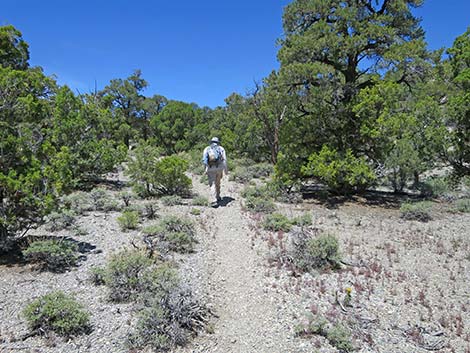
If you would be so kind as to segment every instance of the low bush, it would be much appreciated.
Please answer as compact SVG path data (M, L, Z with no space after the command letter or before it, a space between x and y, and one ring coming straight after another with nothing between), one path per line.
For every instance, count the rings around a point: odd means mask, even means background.
M138 227L139 219L140 219L139 214L137 211L124 211L117 219L118 222L122 230L135 229Z
M118 302L125 302L135 298L143 291L143 285L141 279L145 270L153 264L153 260L149 258L143 253L139 251L129 250L123 250L123 251L113 254L107 264L105 274L105 282L109 290L109 296L110 300Z
M109 299L116 302L141 301L146 301L150 298L161 298L178 285L178 278L176 270L167 264L163 263L157 263L140 251L127 249L112 255L104 271L104 281L109 290Z
M422 196L428 197L432 197L447 198L451 196L453 189L450 182L448 178L444 177L436 177L432 178L429 178L420 184L418 188L420 191Z
M135 198L135 195L132 193L127 191L123 191L119 193L119 197L123 202L125 207L126 207L130 206L130 202Z
M46 218L46 229L53 232L62 230L70 227L74 224L76 215L74 211L65 209L58 212L51 212Z
M268 163L258 163L248 167L254 178L261 178L268 177L274 172L274 168L272 164Z
M303 202L303 196L298 187L293 186L291 187L284 187L281 182L277 181L272 181L267 183L267 187L272 198L279 202L290 204L298 204Z
M352 342L350 330L341 324L331 324L322 316L315 316L311 315L307 325L299 325L296 329L296 334L299 336L306 336L317 335L325 337L331 345L338 349L339 352L351 352L355 350L355 348Z
M292 244L291 255L294 265L302 271L311 271L317 269L334 268L338 268L341 262L341 258L338 241L336 237L329 234L324 234L312 237L312 234L302 231L295 234L292 239Z
M60 238L62 239L39 240L34 241L22 252L26 260L30 262L39 264L42 269L54 272L63 272L71 267L76 265L78 261L78 246L74 243L68 240Z
M149 236L155 236L162 233L164 230L164 228L158 224L152 224L146 226L142 229L142 233Z
M250 171L248 167L237 167L230 173L229 178L230 181L235 181L239 183L244 183L248 182L253 179L253 175L251 171Z
M176 270L167 263L162 263L158 264L155 264L146 268L143 272L139 280L139 284L140 296L137 298L146 305L149 301L160 300L176 289L179 284L179 278Z
M176 195L168 195L160 198L160 200L164 206L173 206L182 205L183 203L182 199L180 196Z
M157 210L159 209L158 205L152 202L148 202L144 204L144 212L143 216L148 219L153 219L157 218Z
M207 197L198 195L199 196L194 197L192 200L191 204L194 206L206 206L210 203L209 202Z
M192 252L196 243L195 232L194 227L191 221L175 216L168 216L163 218L160 225L164 231L160 234L160 250L167 251L174 251L184 253Z
M203 327L206 321L207 309L196 300L189 289L177 285L162 296L151 297L139 314L136 331L129 336L129 345L133 348L140 348L149 347L156 351L168 351L173 349L177 346L184 346L190 337Z
M300 227L304 227L312 225L312 219L311 215L306 213L301 216L297 217L295 217L292 221L293 224Z
M201 215L201 210L197 208L193 208L190 210L190 214L197 216Z
M235 168L231 173L229 179L237 182L244 183L248 182L255 178L263 178L267 177L273 173L274 169L272 165L268 163L257 163L259 164L245 165L240 165Z
M26 319L31 330L35 332L45 333L52 331L60 335L68 336L78 334L85 333L90 330L89 320L90 316L78 302L72 297L68 296L60 291L56 291L48 294L35 300L26 306L22 313Z
M73 211L78 214L83 214L87 211L89 211L93 209L92 203L91 199L87 193L80 191L78 191L73 193L66 195L62 197L62 204L67 208Z
M247 197L245 200L245 208L249 211L253 212L270 213L274 212L276 210L276 206L272 200L259 197Z
M264 223L264 229L272 231L281 231L288 232L290 231L292 227L292 223L285 215L278 213L274 213L266 216Z
M270 198L271 196L269 191L267 187L264 186L260 187L254 187L248 186L243 189L241 193L241 196L245 198L253 197L257 197Z
M400 208L401 218L408 220L417 220L422 222L426 222L431 220L430 210L432 206L432 202L426 201L410 203L409 202L403 203Z
M351 332L345 327L339 324L329 329L326 334L326 337L331 345L335 347L341 352L351 352L355 350L355 348L352 343L351 336Z
M171 215L162 219L160 223L147 226L141 231L145 234L144 239L148 251L153 254L157 249L161 255L172 251L182 253L187 253L192 252L197 241L195 237L195 232L194 227L191 221Z
M308 324L301 324L296 327L296 335L301 336L308 336L316 334L317 335L326 336L327 332L328 321L322 316L315 317L310 313L309 317Z
M98 211L102 211L106 212L115 211L119 210L119 204L105 189L101 188L95 188L90 192L89 196L91 200L92 204L93 210Z
M453 205L453 211L457 212L468 213L470 212L470 198L462 198L464 199L459 199L454 202Z
M89 234L87 230L80 226L76 225L74 225L71 229L72 235L77 237L84 236Z
M90 270L89 277L90 281L95 285L104 285L106 282L106 269L102 267L92 267Z

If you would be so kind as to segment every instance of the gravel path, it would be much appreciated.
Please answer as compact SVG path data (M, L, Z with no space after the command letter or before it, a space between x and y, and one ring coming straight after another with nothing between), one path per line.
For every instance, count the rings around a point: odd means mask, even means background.
M241 187L224 179L223 183L226 193L221 207L208 209L204 218L206 230L201 238L200 250L196 254L197 259L191 261L191 265L197 267L206 274L192 276L199 279L204 276L209 299L213 302L213 308L218 318L214 321L214 333L199 338L184 351L199 352L312 352L311 348L307 349L308 343L293 336L293 323L289 321L292 316L287 314L289 310L281 305L284 299L269 287L269 280L266 276L266 259L267 249L264 241L254 238L249 218L242 210L241 199L237 189ZM200 184L197 180L193 180L195 191L203 195L208 193L207 186Z

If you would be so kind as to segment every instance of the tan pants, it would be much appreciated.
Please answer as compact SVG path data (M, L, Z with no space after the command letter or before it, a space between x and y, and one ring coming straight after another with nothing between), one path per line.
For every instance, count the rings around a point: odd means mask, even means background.
M217 202L220 197L221 181L221 180L223 176L223 170L213 168L215 169L213 170L209 169L207 172L209 182L209 186L211 191L211 195L212 199L211 202Z

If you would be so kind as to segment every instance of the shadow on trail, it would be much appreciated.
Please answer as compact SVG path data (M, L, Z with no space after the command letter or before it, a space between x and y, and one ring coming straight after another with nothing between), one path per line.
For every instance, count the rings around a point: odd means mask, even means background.
M421 200L425 198L423 196L405 193L406 192L398 193L390 192L386 191L368 190L360 193L347 195L341 195L333 193L323 186L319 185L311 185L302 190L303 198L305 200L314 200L319 203L330 209L336 209L345 203L355 203L367 206L376 206L389 209L398 209L403 202L413 200Z
M221 198L223 199L219 201L217 205L221 207L225 207L226 206L230 203L235 200L234 198L225 196L225 197Z

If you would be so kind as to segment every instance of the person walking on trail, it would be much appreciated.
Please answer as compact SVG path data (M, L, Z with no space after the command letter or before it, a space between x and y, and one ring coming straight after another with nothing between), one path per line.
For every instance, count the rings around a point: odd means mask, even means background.
M208 177L212 200L211 204L214 206L218 204L222 200L220 196L221 180L223 176L223 173L228 174L226 154L224 148L220 145L220 141L217 137L213 137L210 141L210 145L205 148L203 154L203 163L205 166L205 171Z

